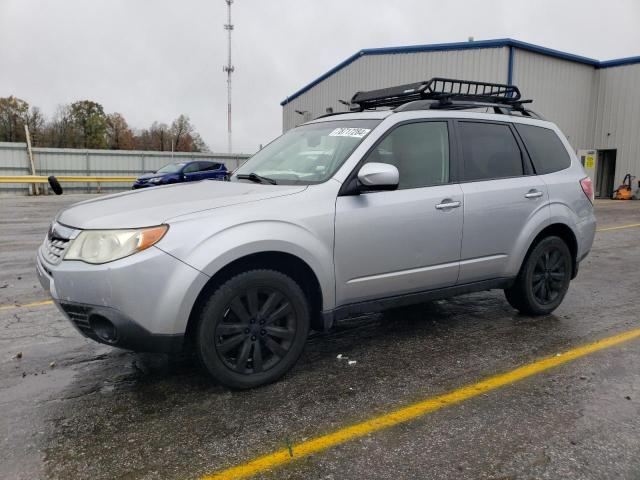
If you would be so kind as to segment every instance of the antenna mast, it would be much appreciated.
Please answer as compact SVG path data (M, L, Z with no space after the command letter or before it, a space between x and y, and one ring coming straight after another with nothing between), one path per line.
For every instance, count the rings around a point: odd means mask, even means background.
M232 111L231 107L232 75L234 71L234 66L232 65L231 52L231 34L234 27L231 21L231 6L234 0L225 0L227 7L227 11L228 15L227 22L224 27L228 34L228 63L223 67L223 71L227 73L227 82L228 104L228 153L232 153Z

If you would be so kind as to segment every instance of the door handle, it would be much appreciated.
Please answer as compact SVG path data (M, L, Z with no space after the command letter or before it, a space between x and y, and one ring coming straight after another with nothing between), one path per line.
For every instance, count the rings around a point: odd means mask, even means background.
M453 208L457 208L461 206L461 202L459 201L443 201L443 203L435 204L435 208L439 210L443 210Z
M543 192L535 190L532 190L525 194L525 198L532 199L541 197L543 194Z

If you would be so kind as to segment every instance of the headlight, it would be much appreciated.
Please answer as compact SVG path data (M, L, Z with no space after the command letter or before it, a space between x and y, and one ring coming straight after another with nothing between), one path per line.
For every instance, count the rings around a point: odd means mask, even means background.
M160 241L168 229L168 225L139 229L113 230L84 230L74 239L65 256L64 260L78 260L93 264L100 264L110 262L128 256L146 249Z
M160 177L156 178L153 178L148 181L151 183L161 183L163 179Z

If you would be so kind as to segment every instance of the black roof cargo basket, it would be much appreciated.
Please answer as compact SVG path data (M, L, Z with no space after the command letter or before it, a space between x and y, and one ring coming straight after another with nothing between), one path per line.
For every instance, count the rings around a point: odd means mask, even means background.
M531 103L531 100L521 100L521 95L517 86L510 85L435 77L426 81L369 91L358 92L351 98L351 111L360 111L382 107L398 107L407 103L419 100L431 100L431 102L420 102L420 108L416 105L415 109L419 108L423 109L440 108L462 109L480 107L493 107L497 113L506 113L501 110L505 107L509 110L517 110L526 115L533 113L523 108L522 103Z

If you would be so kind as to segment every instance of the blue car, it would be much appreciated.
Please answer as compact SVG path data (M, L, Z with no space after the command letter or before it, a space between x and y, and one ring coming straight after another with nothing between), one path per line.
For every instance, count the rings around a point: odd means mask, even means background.
M170 163L164 166L154 173L148 173L140 176L135 182L132 188L136 189L154 186L208 179L225 180L228 176L228 172L224 164L211 161L200 160L176 163Z

